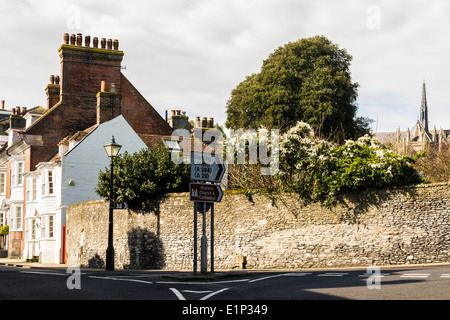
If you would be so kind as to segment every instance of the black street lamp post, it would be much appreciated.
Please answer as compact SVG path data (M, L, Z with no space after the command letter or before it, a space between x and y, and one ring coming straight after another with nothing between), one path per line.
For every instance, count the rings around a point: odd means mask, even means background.
M110 196L109 217L108 240L108 246L106 252L106 270L114 271L114 259L113 236L113 213L114 205L113 182L113 171L114 157L116 157L122 146L115 142L114 136L112 136L111 142L104 146L106 152L108 156L111 159L110 164L110 174L111 172L110 181Z

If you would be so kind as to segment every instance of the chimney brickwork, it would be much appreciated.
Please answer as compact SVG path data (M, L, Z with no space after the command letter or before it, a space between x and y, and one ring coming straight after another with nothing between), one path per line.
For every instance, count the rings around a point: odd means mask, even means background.
M60 77L58 76L51 75L50 78L50 83L46 86L45 90L47 95L47 109L51 109L54 105L60 101Z
M102 124L100 123L106 122L113 119L121 114L121 97L122 97L121 93L117 92L116 84L112 83L110 92L106 92L106 82L102 80L102 90L97 95L97 124Z
M60 84L57 76L52 76L46 90L48 100L47 104L49 111L25 130L24 134L42 136L42 145L32 147L30 167L32 171L39 162L46 161L54 154L58 152L58 143L64 138L121 114L139 135L171 135L172 130L167 123L121 72L121 65L124 54L119 48L119 40L87 36L83 38L83 34L69 34L65 33L63 39L63 43L58 50L61 62ZM102 81L112 84L111 88L102 88Z

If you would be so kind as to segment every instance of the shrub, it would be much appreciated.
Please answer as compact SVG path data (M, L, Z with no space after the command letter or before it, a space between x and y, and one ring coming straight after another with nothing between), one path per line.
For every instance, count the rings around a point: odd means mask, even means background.
M170 152L163 146L152 150L148 149L144 149L132 155L126 152L118 156L114 160L114 193L116 202L126 202L130 208L139 211L146 211L150 209L153 200L171 192L181 192L188 191L189 183L189 165L183 164L176 164L172 162ZM98 195L109 199L110 195L110 169L105 167L105 171L100 171L98 184L95 190Z
M317 138L309 125L300 121L296 126L292 128L280 138L280 172L278 176L283 189L291 190L301 195L305 202L319 202L328 208L336 204L336 197L339 192L347 190L360 190L372 187L396 186L423 182L423 180L413 165L422 154L413 157L397 155L378 141L366 135L355 141L347 140L342 146Z

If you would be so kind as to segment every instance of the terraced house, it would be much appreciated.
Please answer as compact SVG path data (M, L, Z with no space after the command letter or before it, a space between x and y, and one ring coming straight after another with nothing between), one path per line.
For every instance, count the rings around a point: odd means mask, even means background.
M100 149L111 140L111 130L95 130L100 126L120 117L124 130L131 128L144 146L151 147L171 135L172 129L169 125L121 72L121 65L124 54L119 48L118 40L93 38L79 34L64 34L63 44L58 48L61 64L61 76L50 76L50 82L45 89L48 104L44 107L39 106L31 109L16 106L0 123L5 129L1 139L4 143L0 148L0 216L10 227L8 246L8 257L29 259L38 257L41 262L58 263L65 261L64 245L65 239L65 214L63 202L63 188L72 186L83 187L83 181L67 181L67 175L63 179L64 163L64 156L71 152L75 147L94 131L98 134L104 131L105 137L95 137ZM105 158L94 165L105 167L109 163L105 153ZM84 165L95 164L91 157ZM71 162L70 166L75 170L78 163ZM128 137L123 143L134 144ZM89 183L84 182L85 188L93 188Z

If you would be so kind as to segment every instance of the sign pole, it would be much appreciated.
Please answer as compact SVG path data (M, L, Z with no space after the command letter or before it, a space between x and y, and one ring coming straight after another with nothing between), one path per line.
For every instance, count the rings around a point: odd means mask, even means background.
M197 274L197 206L195 202L194 204L194 254L193 267L193 271L194 275Z
M220 183L226 170L220 155L215 155L213 163L206 162L204 158L204 153L195 151L191 153L191 165L190 172L191 182L189 186L190 199L194 204L194 274L197 274L197 264L198 260L197 253L197 214L199 211L203 214L202 221L202 233L200 247L200 269L202 274L207 274L207 248L206 225L206 214L207 210L211 209L211 231L210 235L211 239L211 246L210 250L211 262L211 272L214 272L214 203L222 201L223 193L220 185L214 183ZM203 181L207 183L200 183Z
M202 220L202 227L201 248L201 273L206 275L207 271L207 247L206 226L206 204L204 201L202 204L203 211L202 213L203 215Z
M211 248L211 271L213 274L214 270L214 203L212 203L211 208L211 232L210 236L211 238L210 242Z

